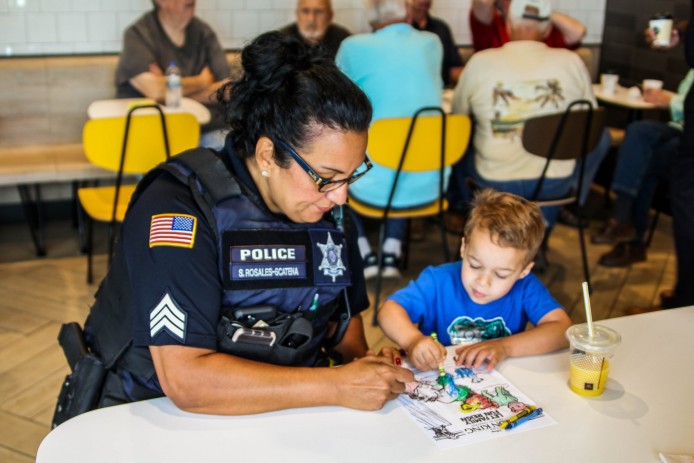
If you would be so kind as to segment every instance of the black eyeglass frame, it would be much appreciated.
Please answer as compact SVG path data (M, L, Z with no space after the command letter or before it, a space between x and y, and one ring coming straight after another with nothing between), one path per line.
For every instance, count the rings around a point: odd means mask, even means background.
M363 164L367 167L363 171L354 173L353 175L347 178L338 180L329 180L325 179L316 173L314 169L287 143L281 139L277 139L278 144L285 150L287 151L302 169L306 172L316 185L319 191L324 193L335 190L346 184L348 185L353 183L364 175L373 168L373 164L365 152Z

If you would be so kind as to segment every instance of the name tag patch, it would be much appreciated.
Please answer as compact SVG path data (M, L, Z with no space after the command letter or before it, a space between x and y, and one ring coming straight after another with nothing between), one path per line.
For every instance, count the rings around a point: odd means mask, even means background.
M239 280L248 279L306 278L307 274L306 267L306 250L304 245L258 245L256 246L232 246L230 250L231 256L231 278Z
M253 230L237 230L224 232L223 241L225 251L225 288L234 290L295 287L350 285L350 281L343 234L333 229L310 229L296 230L257 229Z

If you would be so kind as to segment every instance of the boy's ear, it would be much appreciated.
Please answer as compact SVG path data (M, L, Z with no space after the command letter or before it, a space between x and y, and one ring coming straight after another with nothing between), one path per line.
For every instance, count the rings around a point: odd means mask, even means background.
M534 261L531 261L523 270L519 276L519 279L525 278L530 272L532 269L534 265Z
M461 240L460 254L461 260L462 258L464 253L465 247L465 240L464 236Z

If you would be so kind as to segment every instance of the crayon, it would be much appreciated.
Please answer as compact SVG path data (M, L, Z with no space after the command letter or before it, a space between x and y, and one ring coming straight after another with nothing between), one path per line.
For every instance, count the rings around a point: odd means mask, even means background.
M510 430L516 427L541 415L543 410L541 409L543 408L538 408L529 414L519 419L514 422L509 424L505 429Z
M530 414L536 410L536 407L528 405L526 408L515 415L506 420L499 423L499 427L503 428L507 428L511 424L524 417Z
M316 293L309 307L308 312L308 319L311 321L316 320L317 310L319 306L319 295L320 294Z

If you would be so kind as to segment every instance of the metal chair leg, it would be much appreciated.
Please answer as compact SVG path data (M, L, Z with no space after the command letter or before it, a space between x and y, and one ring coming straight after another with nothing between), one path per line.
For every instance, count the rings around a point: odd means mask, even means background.
M383 220L380 227L377 257L377 266L376 285L374 299L374 309L373 313L372 326L378 326L378 314L379 304L382 282L383 258L383 248L382 244L385 236L385 220Z
M109 268L112 260L114 243L115 237L115 223L110 221L108 228L108 236L107 263Z
M590 293L592 292L592 288L590 278L590 272L587 254L585 239L585 232L583 224L583 218L582 209L579 203L577 201L577 213L578 221L579 239L580 243L582 260L584 273L584 280L587 284Z
M444 254L444 262L451 262L451 254L447 239L447 235L445 227L444 216L442 210L438 215L438 221L442 243L442 247Z
M648 235L646 241L646 247L650 247L655 231L656 230L659 218L660 212L659 210L656 210L653 218L650 224L649 229Z
M86 221L87 243L86 245L87 249L87 283L92 285L93 281L93 230L94 226L93 221L90 217L86 217Z
M39 206L41 202L40 193L40 185L34 185L35 199L31 196L30 186L26 185L18 185L18 190L29 228L32 240L35 246L37 256L41 257L46 255L45 244L43 220L43 208Z

